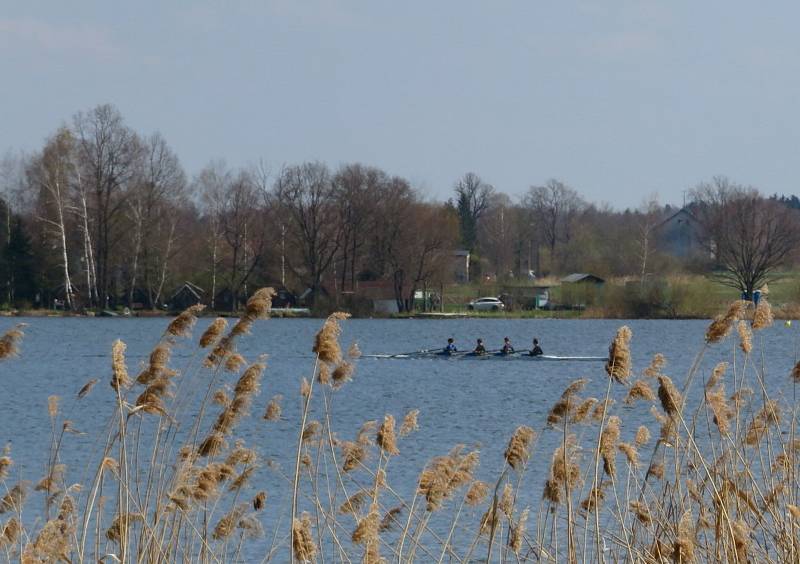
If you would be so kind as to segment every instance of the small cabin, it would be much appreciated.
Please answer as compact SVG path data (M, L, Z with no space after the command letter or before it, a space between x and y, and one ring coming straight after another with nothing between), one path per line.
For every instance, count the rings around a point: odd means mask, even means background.
M186 280L182 285L175 289L168 301L168 306L171 311L181 311L193 305L202 303L205 292L202 288Z

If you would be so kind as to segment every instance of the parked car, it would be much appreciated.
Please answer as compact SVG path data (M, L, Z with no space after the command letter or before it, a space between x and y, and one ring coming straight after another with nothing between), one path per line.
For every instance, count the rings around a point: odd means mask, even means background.
M469 310L484 311L496 311L505 309L505 305L500 299L493 297L483 297L472 301L467 306Z

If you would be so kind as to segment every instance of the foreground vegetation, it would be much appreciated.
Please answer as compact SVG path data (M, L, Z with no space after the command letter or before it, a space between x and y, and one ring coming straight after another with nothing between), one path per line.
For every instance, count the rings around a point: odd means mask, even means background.
M237 437L237 425L252 412L268 425L282 416L280 396L256 407L265 359L244 359L235 349L253 323L269 315L271 290L263 289L248 300L244 314L230 329L220 317L200 336L196 354L181 373L171 366L171 350L189 337L201 306L190 308L174 319L151 352L148 363L135 378L128 373L123 341L112 347L110 389L91 380L73 400L81 404L89 394L112 393L116 399L116 412L98 440L102 447L91 477L83 484L68 484L61 460L71 429L57 396L48 401L53 433L47 474L34 484L12 478L13 451L0 456L0 548L7 559L25 562L144 561L214 562L251 560L254 553L265 561L407 561L486 561L787 562L800 558L797 416L794 404L768 395L752 333L772 324L771 306L737 301L711 323L691 369L677 383L663 373L666 359L658 353L639 375L631 369L631 329L621 326L610 346L604 397L582 397L586 380L576 380L555 398L547 419L509 430L502 471L489 479L480 475L480 452L460 444L429 461L419 472L414 493L396 489L398 460L417 435L417 411L365 422L360 429L339 429L331 413L338 394L346 394L360 353L355 345L345 353L338 342L344 314L330 315L315 338L313 377L297 382L302 406L290 469L263 469L260 454ZM532 477L526 471L532 456L552 458L538 508L520 503ZM707 371L701 369L704 354L730 336L730 361ZM285 478L285 492L259 491L258 473L273 470ZM11 359L24 335L18 326L0 338L0 358ZM651 412L651 424L632 429L623 424L633 411ZM558 437L555 452L541 452L542 436ZM689 389L703 389L702 399L689 405L685 400ZM622 405L612 402L612 388L628 390ZM268 511L275 530L262 530ZM800 382L800 362L788 378ZM32 505L46 507L39 515Z

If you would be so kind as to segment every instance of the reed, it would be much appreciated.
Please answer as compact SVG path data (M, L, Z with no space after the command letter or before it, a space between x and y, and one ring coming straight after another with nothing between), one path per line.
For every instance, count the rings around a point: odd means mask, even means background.
M264 356L252 363L237 351L237 343L269 314L271 289L257 291L230 330L225 319L215 319L197 341L191 359L175 367L173 348L188 343L201 308L189 308L169 324L134 377L130 376L124 341L115 341L110 352L110 388L94 390L97 379L90 380L73 397L48 396L46 413L52 433L45 471L30 482L18 472L9 446L0 455L0 553L8 561L220 562L249 560L314 562L337 561L645 562L795 562L800 560L800 484L798 419L791 393L771 397L758 350L770 333L752 334L772 324L771 308L765 300L755 309L738 300L710 324L699 350L718 346L731 357L707 368L698 360L687 374L666 376L667 358L658 353L642 371L634 370L631 329L622 326L611 338L605 374L573 381L553 402L543 418L508 428L502 455L481 465L479 449L459 445L415 468L406 457L426 445L429 415L414 409L347 429L337 423L336 399L360 382L359 349L354 343L344 352L340 342L345 313L326 318L310 347L316 357L304 376L297 374L300 412L281 408L282 396L258 402L267 365ZM77 406L86 410L100 393L106 393L115 410L104 429L97 431L98 451L85 453L90 469L83 483L70 483L62 457L75 431L67 414ZM13 362L24 334L15 326L0 339L0 358ZM295 465L286 470L262 457L266 447L290 449ZM256 406L264 420L246 443L238 428ZM269 443L275 425L295 428L297 441L289 446ZM266 492L260 478L267 471L281 477L286 489ZM788 390L800 380L800 363L792 359L793 370L783 376ZM532 460L550 460L545 477L531 473ZM603 381L595 397L581 397L594 381ZM690 387L696 373L704 380Z

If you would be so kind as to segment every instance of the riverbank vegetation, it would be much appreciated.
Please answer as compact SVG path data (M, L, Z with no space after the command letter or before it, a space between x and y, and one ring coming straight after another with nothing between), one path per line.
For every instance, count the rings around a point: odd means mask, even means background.
M800 554L797 413L793 393L800 380L800 362L790 374L770 374L785 381L786 394L770 395L760 351L763 331L773 322L770 304L736 301L710 324L688 373L669 377L669 359L657 353L646 368L632 366L631 352L637 337L624 325L614 334L599 389L580 378L554 397L547 418L508 429L503 459L485 465L478 448L455 444L416 469L413 489L402 488L398 473L410 471L399 460L426 438L425 413L390 413L352 429L340 428L333 414L336 398L360 382L359 350L355 344L345 350L339 339L347 314L331 314L308 347L315 353L305 377L297 376L296 391L301 407L293 443L269 447L290 449L291 467L268 466L262 453L270 439L269 426L282 417L282 403L293 399L271 396L266 358L243 358L236 346L253 325L269 315L272 289L255 292L234 324L218 318L199 337L191 333L202 306L193 306L174 319L162 336L153 336L154 349L138 373L131 372L123 340L115 342L109 358L109 375L86 382L73 398L48 398L52 435L45 475L20 477L14 470L14 450L7 447L0 460L0 549L8 559L26 562L88 561L157 562L169 561L220 562L247 560L313 562L327 560L399 561L674 562L791 562ZM101 450L92 461L94 470L84 483L71 483L61 457L71 443L72 423L64 417L70 403L87 409L98 394L112 395L116 407L104 430L97 430ZM0 337L0 358L11 363L24 336L19 326ZM262 433L245 441L236 430L245 416L263 418ZM176 366L170 352L196 341L196 352L183 367ZM282 477L282 491L264 491L258 478L268 471ZM729 361L707 367L703 357L716 346L729 350ZM533 457L551 459L545 477L528 472ZM649 424L629 425L635 409ZM498 474L488 474L482 468L500 466ZM543 451L543 444L556 444L552 452Z
M535 286L576 273L591 273L595 278L624 281L627 289L617 298L611 290L595 315L628 316L700 316L707 310L679 296L691 294L698 278L712 280L748 297L798 263L800 201L794 195L766 197L757 190L720 177L695 185L682 208L662 204L653 196L622 211L585 200L578 191L559 180L531 179L531 186L495 187L473 172L454 179L450 199L438 202L406 179L364 163L345 163L335 169L322 162L304 162L274 168L263 162L235 169L218 160L188 175L164 136L135 131L114 106L102 105L77 114L45 140L41 149L30 154L10 153L0 162L0 303L1 309L78 311L178 311L199 302L216 311L240 312L252 287L274 285L279 290L275 306L301 305L322 316L338 309L360 315L438 309L464 285ZM554 294L553 306L590 306L567 295L564 287Z

